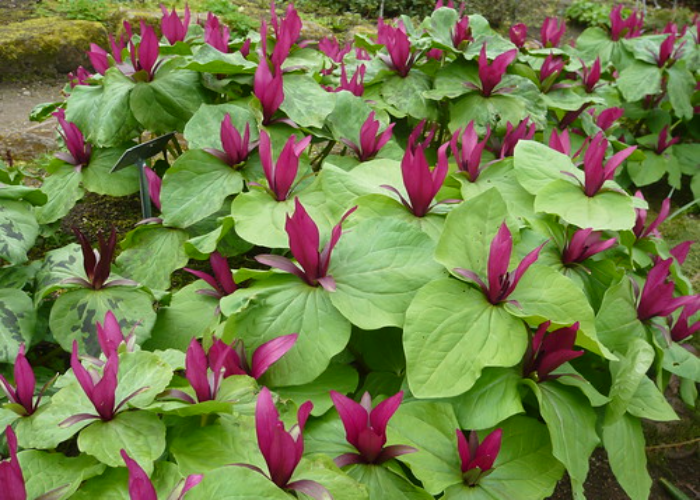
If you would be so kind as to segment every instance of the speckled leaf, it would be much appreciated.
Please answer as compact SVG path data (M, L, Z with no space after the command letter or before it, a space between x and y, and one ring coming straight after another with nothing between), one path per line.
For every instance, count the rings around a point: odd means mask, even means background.
M26 252L33 246L39 231L39 227L29 202L3 199L0 205L0 262L3 258L13 264L20 264L26 262L27 258Z
M33 336L36 322L36 314L31 299L22 291L15 289L0 289L0 363L14 363L17 354L21 343L30 344Z

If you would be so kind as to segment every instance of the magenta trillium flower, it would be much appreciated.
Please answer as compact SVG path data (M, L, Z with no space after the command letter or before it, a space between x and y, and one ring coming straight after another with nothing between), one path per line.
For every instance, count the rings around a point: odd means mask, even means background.
M658 54L653 54L658 67L662 68L668 64L668 66L672 66L675 61L680 58L685 41L681 43L678 48L674 51L676 40L676 35L672 33L661 43Z
M273 197L278 201L283 201L288 199L298 172L299 160L302 153L309 144L311 140L311 136L306 136L296 143L296 136L290 136L284 146L276 162L273 161L272 149L270 138L266 131L262 130L260 134L259 153L264 173L268 183L269 189Z
M408 196L408 200L394 187L386 185L381 186L395 193L399 198L402 204L417 217L424 217L436 205L432 202L442 186L448 172L447 150L450 143L443 144L438 150L438 164L431 170L425 155L425 150L430 140L415 145L416 136L414 132L410 137L401 165L403 182ZM422 129L423 121L418 127Z
M348 216L354 212L357 207L353 207L344 214L340 221L332 230L330 240L319 253L320 238L317 225L307 213L299 199L295 197L295 210L292 216L287 215L285 229L288 235L291 253L297 261L298 265L294 264L290 259L276 255L260 255L255 258L260 263L291 273L295 275L311 286L321 286L326 290L331 292L336 290L336 283L332 276L327 274L333 249L342 235L342 224Z
M141 28L141 40L137 48L135 48L133 42L129 41L129 52L134 73L137 73L141 71L145 72L148 81L152 80L158 66L157 62L159 54L159 44L158 39L153 28L141 21L140 30Z
M139 464L128 455L123 448L120 453L127 467L129 475L128 486L130 500L158 500L156 491L149 477ZM203 475L196 475L192 474L178 484L173 492L168 498L168 500L182 500L187 492L201 482Z
M232 167L236 167L246 161L251 151L255 148L255 144L250 141L250 127L247 122L243 135L233 126L230 114L228 112L222 122L220 128L220 138L223 151L212 148L207 148L204 150L215 156L228 165Z
M237 290L237 286L235 282L227 259L216 250L210 256L210 264L214 274L213 276L204 272L188 268L184 268L184 270L203 280L213 288L213 290L209 289L198 290L197 293L214 297L220 299L231 294Z
M533 138L536 131L536 124L528 122L531 118L527 117L520 121L515 128L509 121L506 125L506 132L502 144L500 154L500 158L510 157L514 155L514 150L517 144L521 140L530 140Z
M553 88L553 85L556 80L561 74L565 65L564 60L560 57L549 54L545 59L540 70L539 78L542 91L546 93Z
M91 153L91 145L87 143L81 131L74 123L66 121L65 116L65 110L60 108L52 114L58 121L60 126L59 133L63 139L68 152L59 152L55 154L57 158L76 167L76 170L80 171L90 163Z
M352 44L348 42L342 47L335 36L322 38L318 44L319 50L332 60L335 63L340 64L343 60L344 56L350 52L352 48Z
M657 227L664 222L670 213L670 197L663 200L657 218L646 227L647 217L647 210L639 208L635 208L636 216L635 225L633 229L633 232L638 240L646 237L653 236L660 237ZM640 190L636 191L634 196L643 200L645 200L644 196Z
M464 42L473 42L474 40L472 36L471 30L469 26L470 21L468 16L462 16L457 22L451 32L451 37L453 44L456 49L459 49L461 44Z
M257 439L259 448L266 462L269 475L257 467L246 464L236 464L256 471L267 477L281 489L297 491L319 500L332 497L325 487L313 480L298 480L290 483L291 478L303 455L304 448L303 437L303 431L307 420L314 405L309 400L299 407L297 414L297 423L287 431L275 406L269 389L263 387L258 397L255 413Z
M490 64L486 54L486 42L482 46L478 60L478 74L480 81L480 85L479 90L484 97L489 97L493 94L506 89L500 89L498 92L493 90L500 84L508 66L514 61L518 53L517 49L510 50L496 57ZM467 83L466 86L474 88L473 84Z
M377 42L386 46L389 56L382 54L379 57L389 68L396 72L402 77L406 77L417 59L419 53L412 53L410 41L403 25L401 23L397 28L384 23L380 17L379 21Z
M381 123L375 119L376 114L373 110L360 128L359 145L347 139L340 140L352 150L360 161L367 161L373 158L386 144L391 138L393 129L396 123L391 123L380 135L378 133Z
M372 464L379 465L398 456L418 451L415 447L403 445L397 445L385 446L387 440L386 431L388 422L400 406L403 396L403 390L372 408L372 398L368 391L364 393L359 403L335 391L330 391L330 395L345 428L347 442L356 448L358 453L351 452L340 455L333 460L338 467L354 464Z
M490 129L487 125L486 137L480 143L474 127L474 122L472 119L463 131L459 127L452 136L450 143L452 154L455 159L459 171L463 173L470 182L476 182L482 170L480 166L483 151L490 136Z
M698 296L688 296L674 297L675 283L669 278L670 274L670 268L673 262L673 258L667 259L657 259L647 276L637 307L638 318L643 321L659 316L669 316L677 309L688 304L698 301Z
M700 310L700 296L696 296L695 302L684 306L680 315L672 325L670 332L670 335L673 341L677 342L681 342L688 338L695 333L700 330L700 320L697 320L691 324L689 319Z
M669 125L665 125L661 131L658 138L656 148L656 153L660 155L670 147L680 141L680 137L672 137L669 141Z
M255 72L254 79L253 94L257 97L261 104L263 112L263 124L266 125L270 124L273 116L284 100L284 93L283 86L282 71L279 66L274 66L274 72L270 70L268 60L264 57L262 57Z
M329 86L324 86L324 89L329 92L338 92L346 90L358 97L362 96L364 92L364 78L366 71L366 67L363 63L357 67L351 79L349 81L345 64L341 63L341 70L340 85L334 88Z
M512 236L505 222L500 227L498 232L491 242L487 270L488 285L473 271L457 267L454 271L469 280L474 282L479 286L489 302L494 305L499 304L504 301L512 294L521 278L527 270L537 259L541 250L547 242L543 243L528 254L520 263L514 271L508 273L508 268L513 246Z
M553 129L550 137L548 145L550 148L568 156L572 155L571 154L571 150L570 137L567 129L565 129L560 132L556 129Z
M2 488L2 498L5 500L27 500L27 494L23 474L18 460L17 453L18 446L16 436L12 428L8 425L5 430L6 439L10 456L8 461L0 461L0 484Z
M88 80L94 76L82 66L79 66L74 72L70 72L67 77L69 84L72 89L79 85L89 85Z
M546 332L551 325L551 320L540 324L524 356L523 369L523 376L532 378L538 382L558 378L563 375L550 375L553 371L565 363L583 355L586 351L573 349L579 327L578 321L569 327L561 328L550 332Z
M496 429L486 436L480 444L476 431L470 431L468 441L462 429L456 429L458 452L461 464L460 468L461 470L464 483L469 486L476 486L481 479L493 472L493 465L500 451L502 436L502 429Z
M259 346L253 353L251 361L249 364L243 342L239 339L230 345L218 339L214 340L208 354L210 360L215 360L223 354L223 374L224 378L234 375L247 375L257 380L264 375L269 368L286 354L294 345L299 335L295 333L275 338Z
M636 146L629 147L615 154L603 164L608 145L608 141L602 132L598 132L591 140L585 153L584 158L584 171L585 179L583 184L584 192L588 197L594 197L601 189L605 181L613 179L617 168L636 150Z
M205 43L213 47L223 53L228 53L228 47L230 36L229 27L221 23L217 16L210 12L209 11L204 29L204 39Z
M224 377L224 369L223 365L225 356L223 352L218 352L216 357L212 355L208 356L197 339L193 338L190 343L186 352L185 367L185 376L194 390L198 403L215 400L217 396L220 384ZM196 401L185 393L178 390L171 390L169 394L192 404Z
M133 331L125 338L122 332L119 324L115 316L112 311L108 311L105 316L103 325L97 321L97 333L98 341L102 351L107 358L118 355L118 349L121 344L125 343L127 347L127 351L132 351L135 343L135 336Z
M611 37L613 41L618 41L622 38L626 38L628 39L640 36L644 25L644 14L638 13L636 9L632 9L631 13L626 19L622 20L622 13L623 5L618 3L612 10L609 17L611 28Z
M577 230L573 235L570 241L567 242L562 253L562 263L566 266L583 263L587 259L612 247L616 244L618 238L613 238L602 241L600 240L602 233L591 228Z
M7 397L10 404L9 409L22 416L31 416L37 409L41 401L43 394L53 380L47 382L38 394L36 401L34 401L34 394L36 386L36 379L31 366L28 361L25 355L25 345L21 344L14 363L14 381L15 385L10 384L4 376L0 373L0 387Z
M184 19L181 19L178 15L175 9L174 9L169 13L167 8L161 3L162 18L161 19L161 31L170 44L173 45L179 41L184 41L189 27L191 14L187 3L185 6Z
M624 109L620 107L611 107L613 108L608 108L600 112L595 119L596 124L601 130L606 131L618 120L624 115ZM592 110L588 111L593 114Z
M551 17L546 17L540 31L540 37L543 47L547 48L558 47L566 30L566 25L564 20Z
M599 82L601 75L601 62L598 56L593 63L589 68L581 59L582 68L581 75L584 88L587 93L592 93L595 89Z
M149 197L154 206L160 210L161 210L161 204L160 197L162 185L162 180L154 170L147 166L143 169L147 179L149 193Z
M527 38L528 28L524 23L517 23L509 28L509 35L510 41L520 49L523 48Z
M112 227L109 239L105 240L101 232L98 235L100 251L93 250L91 244L83 233L74 226L73 231L80 243L83 257L83 265L87 280L79 277L74 277L63 280L63 283L72 284L77 284L85 288L90 288L96 290L110 286L121 284L116 281L106 282L111 272L111 262L116 245L116 230Z
M273 1L270 8L271 14L271 25L275 34L276 43L271 58L272 64L277 67L281 67L288 56L293 45L300 36L302 27L302 22L292 2L288 5L283 19L279 19L275 10L275 2ZM266 36L267 32L266 28L260 32Z

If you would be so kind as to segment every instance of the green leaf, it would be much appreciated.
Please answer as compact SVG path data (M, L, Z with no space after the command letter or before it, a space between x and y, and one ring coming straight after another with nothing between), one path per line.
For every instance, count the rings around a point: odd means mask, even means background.
M680 376L694 381L700 384L700 359L694 354L690 352L679 344L673 342L669 348L664 350L662 365L665 370Z
M51 453L34 450L24 450L17 455L23 473L28 498L34 499L55 489L63 487L61 498L68 498L75 492L83 481L100 474L104 471L105 466L91 457L84 455L73 457L67 457L61 453Z
M253 244L270 248L286 248L288 244L288 236L284 229L286 216L294 211L294 204L293 199L278 202L266 192L258 190L253 190L239 195L234 200L231 207L237 233L245 240ZM315 221L314 215L310 214Z
M577 391L570 389L555 382L545 382L537 384L526 378L523 382L534 391L539 403L541 415L545 422L551 438L553 454L566 468L574 484L582 485L586 478L589 468L589 458L599 441L596 431L596 414L585 397Z
M227 113L230 115L232 123L243 137L247 123L250 127L250 141L256 140L258 136L258 128L254 117L248 108L234 103L224 103L215 105L204 104L198 109L187 123L184 130L184 135L190 149L196 149L213 148L222 150L220 135L221 125Z
M120 360L118 376L118 384L116 392L116 400L117 404L135 392L140 390L147 389L128 401L128 407L141 408L147 406L167 387L171 380L173 372L169 365L156 354L144 351L120 354Z
M635 393L628 403L627 412L637 417L658 421L669 421L678 420L679 417L670 405L663 394L648 377L643 377Z
M202 44L195 53L190 62L182 67L184 69L207 73L230 75L237 75L243 73L253 73L256 67L255 63L249 61L244 58L240 51L228 54L223 53L208 44Z
M16 201L4 199L0 205L0 260L4 259L13 264L20 264L27 261L27 253L33 246L39 233L39 227L30 204L24 201Z
M271 500L288 500L293 497L278 487L271 481L260 473L244 467L228 465L208 472L200 484L187 493L187 500L246 500L258 498L263 498Z
M66 101L66 120L76 124L86 137L86 139L91 140L90 134L93 130L93 124L96 124L97 113L104 91L104 86L100 85L96 86L79 85L72 89ZM116 80L113 77L112 81Z
M77 171L73 165L64 164L56 171L44 179L41 189L44 192L48 199L47 203L40 207L36 208L36 216L39 223L46 224L53 222L63 217L72 209L76 202L83 197L84 191L80 185L82 178L81 172Z
M592 99L587 95L581 95L575 92L570 88L556 88L542 94L542 99L547 108L552 109L558 109L566 111L575 111L591 101Z
M101 351L97 338L96 321L103 322L107 312L111 310L119 322L123 332L127 333L134 329L136 339L139 344L149 337L156 315L152 307L152 300L149 294L141 290L121 287L111 287L98 290L81 288L66 292L59 297L52 308L49 320L49 326L56 340L64 350L71 352L73 340L77 340L80 347L80 352L97 356Z
M240 192L243 187L243 179L240 173L227 165L214 156L201 150L190 150L179 157L167 172L163 180L161 196L162 204L163 224L172 226L185 228L218 211L228 196Z
M616 191L602 191L589 198L583 191L579 185L561 178L550 183L539 192L535 200L535 210L560 216L564 220L579 227L600 230L630 230L634 225L636 216L632 201L630 196Z
M429 100L424 96L424 92L430 90L431 86L431 79L423 73L418 71L412 71L404 78L398 75L394 75L390 76L384 80L381 89L381 94L386 102L404 114L416 119L428 119L433 120L437 118L437 110L433 101Z
M442 273L440 267L432 258L434 243L427 235L408 223L386 218L366 220L355 226L341 238L332 256L329 273L336 280L337 290L330 295L331 302L345 317L358 327L369 330L390 326L403 326L405 311L419 288Z
M355 222L367 219L373 219L378 217L399 220L410 224L426 234L434 241L438 241L443 229L445 218L443 214L433 213L429 213L422 217L417 217L401 203L395 199L385 194L370 194L356 199L358 210L353 214L352 221ZM351 227L349 223L347 227Z
M313 381L307 384L297 386L285 387L279 387L274 389L282 398L291 399L297 406L301 406L305 402L310 400L313 404L313 409L311 413L314 416L320 416L327 412L333 405L329 392L331 390L346 394L354 392L357 387L359 380L358 372L351 366L338 364L331 364L326 371Z
M128 489L128 470L124 467L106 469L106 473L85 482L71 499L80 500L91 500L97 498L101 500L130 500ZM155 471L151 474L150 479L153 484L159 498L167 498L183 478L178 471L176 464L160 461L155 463Z
M218 323L218 315L215 311L219 301L214 297L202 294L196 291L211 288L202 279L184 287L173 294L170 305L159 308L156 321L150 337L144 345L147 349L166 349L170 348L185 351L192 338L199 338L208 330Z
M677 116L684 120L688 121L692 119L694 115L694 110L691 98L693 95L696 83L693 74L686 69L683 62L679 62L667 69L668 75L668 80L667 89L670 102Z
M20 344L23 343L30 346L37 319L35 310L31 299L22 291L15 289L0 289L0 363L13 363L18 353Z
M111 467L119 467L125 465L119 451L123 449L149 474L153 469L153 463L165 450L165 437L166 431L165 424L157 415L143 411L121 412L109 421L97 420L82 430L78 438L78 446L81 451L95 457L101 462Z
M181 230L149 225L138 227L127 234L122 244L123 251L115 261L125 277L132 279L152 289L165 290L171 287L171 273L187 264L188 258L184 251L183 244L189 237L187 233Z
M508 312L527 321L531 324L540 324L548 320L559 326L569 326L576 322L580 322L580 327L577 337L577 344L595 353L610 357L610 353L599 341L596 333L594 313L583 291L570 280L551 267L535 264L527 270L509 299L516 301L518 305L508 303L504 306Z
M552 449L546 427L534 419L518 416L505 421L499 427L503 430L501 450L495 462L493 472L481 479L476 487L470 487L460 484L449 487L442 498L446 500L492 500L496 499L521 500L541 500L550 496L563 472L562 466L552 455ZM479 433L482 440L488 432L484 431Z
M527 101L521 99L515 95L505 94L499 94L486 97L477 92L473 92L449 103L449 109L450 117L449 128L452 132L473 120L480 133L488 124L491 128L504 127L507 122L516 124L532 113ZM519 83L525 82L522 78Z
M643 186L651 184L661 179L667 173L667 164L674 156L667 153L659 155L651 151L645 151L646 157L643 162L629 162L627 166L627 170L633 182L636 186Z
M350 338L350 324L331 302L330 294L320 287L311 287L293 276L281 276L237 291L221 301L222 311L228 315L236 313L232 319L237 335L251 352L262 344L277 337L298 332L299 337L293 348L271 367L264 378L266 385L276 386L299 385L311 382L325 371L332 357L344 349Z
M103 147L110 147L119 145L138 135L140 127L129 105L130 97L135 85L134 80L124 75L118 68L109 68L105 74L104 80L104 90L99 100L94 103L97 108L83 115L78 123L82 130L86 131L87 139L97 145ZM71 109L69 104L67 114L67 119L72 120Z
M603 440L611 468L617 480L632 500L641 500L649 498L652 482L647 469L647 462L645 448L645 440L640 420L629 415L624 415L613 423L606 423L603 427Z
M434 498L429 493L413 484L408 480L391 471L387 468L381 466L361 464L348 467L345 472L353 478L366 486L369 492L369 500L431 500Z
M610 399L602 394L571 365L569 363L565 363L553 371L554 374L565 375L557 378L557 382L564 385L578 388L588 399L592 407L599 407L604 405L610 401Z
M148 83L142 82L136 84L131 94L129 104L131 110L138 121L143 127L156 134L164 134L175 130L184 131L184 126L201 105L205 103L208 98L207 92L200 82L200 75L194 71L181 70L163 71L167 68L162 67L154 80Z
M0 199L11 200L23 200L28 202L33 205L38 206L44 205L48 200L47 196L42 192L40 188L21 185L14 185L2 184L4 180L0 180ZM2 168L0 168L0 172L2 172Z
M309 127L322 128L326 118L334 108L335 102L335 93L327 92L311 77L306 75L292 74L283 77L284 100L279 108L293 121L301 127Z
M449 397L461 394L470 389L478 379L485 366L513 366L521 360L526 348L527 334L523 323L509 314L504 308L490 305L481 292L462 282L452 279L442 279L431 282L420 290L407 310L404 338L404 348L406 353L408 382L412 392L417 397Z
M617 86L626 101L631 102L640 100L649 94L658 94L661 88L662 70L656 66L648 64L635 60L628 66L621 71L617 82Z
M293 474L292 481L303 479L316 481L326 487L331 494L334 500L368 500L369 493L366 487L349 476L342 471L335 465L330 457L319 455L312 458L303 458Z
M89 165L82 170L82 177L83 185L86 190L100 194L112 196L126 196L138 192L139 188L139 176L137 167L131 167L123 169L110 174L110 169L115 165L127 148L134 144L128 144L127 146L123 146L106 149L93 149Z
M478 77L477 69L475 65L468 65L461 59L457 59L439 69L436 75L434 83L434 89L424 92L424 96L429 99L440 100L444 98L454 99L472 91L464 85L465 82L478 83ZM479 123L475 126L481 126L482 130L476 129L480 134L485 132L485 127ZM453 46L448 31L445 35L450 39L450 46Z
M456 430L460 427L450 404L416 401L401 405L389 422L387 432L389 445L397 444L412 446L419 451L403 455L397 459L406 464L428 492L435 495L443 491L450 485L462 482L459 457L457 450Z
M521 141L516 144L514 156L514 167L517 179L522 186L532 194L536 195L553 181L562 179L562 172L579 173L569 157L545 145L535 141Z
M461 429L478 430L493 427L513 415L524 412L519 391L520 382L522 377L517 369L505 368L486 368L482 372L480 377L469 391L451 400Z
M435 253L435 259L451 272L458 267L464 268L475 272L481 275L485 274L490 245L500 226L508 217L508 208L501 195L497 189L491 189L458 205L447 217L444 229Z
M642 379L646 377L646 373L652 365L654 358L654 350L646 341L639 339L634 339L627 348L624 356L620 355L618 361L610 362L610 369L612 377L612 383L609 396L611 401L607 407L605 423L611 423L620 418L627 410L629 404L639 388Z
M611 286L606 292L596 318L596 327L600 341L609 349L613 351L625 352L628 346L636 339L645 338L645 331L644 327L637 317L636 303L633 292L631 279L623 278L623 280Z
M49 294L59 289L68 287L61 283L63 280L72 277L79 277L86 278L83 266L83 261L81 247L77 244L73 243L64 247L48 252L45 256L43 264L37 272L34 299L36 306L45 297Z
M336 140L344 138L353 142L359 145L359 139L361 127L368 117L372 110L368 104L360 97L356 96L349 92L337 92L336 97L335 106L326 119L326 121ZM383 126L382 130L387 127Z

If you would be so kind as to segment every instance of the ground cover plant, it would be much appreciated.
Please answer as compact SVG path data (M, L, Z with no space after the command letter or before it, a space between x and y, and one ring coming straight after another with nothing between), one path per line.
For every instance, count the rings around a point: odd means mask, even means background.
M669 246L657 229L670 214L670 196L654 218L639 187L665 179L682 196L699 194L697 123L700 24L668 27L663 34L644 34L641 15L612 9L609 29L589 27L572 46L563 44L565 22L551 17L537 34L518 23L503 38L481 17L440 1L426 19L379 20L376 35L357 35L352 42L300 40L301 21L293 5L262 20L259 31L236 37L217 17L163 8L160 39L150 25L128 26L107 47L91 46L92 69L77 68L66 87L67 100L40 107L34 114L55 120L64 151L55 155L39 188L25 181L26 171L3 164L0 170L0 322L3 406L0 415L8 456L0 465L3 498L152 498L543 499L567 472L575 497L582 499L592 451L603 446L622 489L634 500L650 496L641 420L670 421L678 418L663 392L673 380L687 406L696 405L700 366L691 338L699 327L700 298L681 269L693 242ZM124 152L139 143L174 130L179 134L144 172L154 213L121 238L108 226L94 240L76 228L74 241L32 261L34 243L47 238L86 192L125 197L140 191L137 167L110 172ZM184 268L196 281L173 288L172 273Z

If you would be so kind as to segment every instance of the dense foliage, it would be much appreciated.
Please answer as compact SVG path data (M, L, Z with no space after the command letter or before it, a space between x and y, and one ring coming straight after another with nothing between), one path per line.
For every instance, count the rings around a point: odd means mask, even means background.
M642 194L625 190L666 179L671 186L700 194L698 131L700 25L667 28L663 34L643 34L641 16L612 10L609 29L588 28L572 47L564 45L564 21L548 18L535 40L525 25L513 25L506 40L483 19L440 4L418 25L405 16L391 23L380 20L376 36L357 35L353 43L299 41L301 22L293 6L263 22L259 33L237 38L211 13L203 26L164 8L161 39L144 23L90 52L94 73L78 67L67 88L68 99L35 110L36 117L54 115L65 151L57 154L40 188L26 185L23 171L6 165L0 171L0 301L0 361L11 367L0 380L7 400L0 412L10 458L0 464L0 481L8 498L256 498L417 499L540 499L549 496L566 470L576 497L582 497L592 451L603 445L617 479L632 499L648 498L650 488L640 419L666 421L678 418L662 394L672 377L678 377L684 402L695 406L700 362L687 340L699 328L700 299L681 270L691 242L669 248L656 229L669 214L670 198L653 219ZM95 243L75 228L76 241L30 263L28 253L88 191L117 197L139 191L138 168L109 172L126 150L138 143L177 130L169 149L144 172L155 214L120 239L107 227ZM31 366L26 353L42 340L70 353L70 367ZM195 283L171 290L171 275L191 262Z

